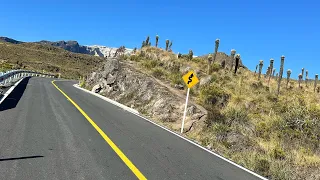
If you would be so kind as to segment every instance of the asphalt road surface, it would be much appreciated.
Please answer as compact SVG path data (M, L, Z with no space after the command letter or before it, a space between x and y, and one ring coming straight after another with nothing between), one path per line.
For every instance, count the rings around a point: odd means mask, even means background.
M0 179L8 180L13 179L64 179L92 179L96 180L103 179L139 179L132 169L136 168L145 178L162 180L167 179L192 179L199 180L203 179L218 180L248 180L259 179L258 177L221 159L165 130L143 119L105 101L72 86L76 82L68 81L56 81L55 84L94 121L97 127L93 126L83 114L51 83L51 79L34 77L22 81L0 106ZM119 156L119 152L115 151L96 128L100 128L123 154L125 158ZM126 158L133 164L134 168L125 160Z

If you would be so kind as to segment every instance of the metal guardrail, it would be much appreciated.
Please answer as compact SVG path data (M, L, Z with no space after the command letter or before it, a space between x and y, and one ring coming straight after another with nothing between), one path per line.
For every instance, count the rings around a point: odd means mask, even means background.
M24 77L35 76L42 77L46 77L53 78L54 76L49 74L37 72L36 71L24 70L12 70L4 73L0 72L0 85L4 85L8 83L10 83L18 79L20 79Z

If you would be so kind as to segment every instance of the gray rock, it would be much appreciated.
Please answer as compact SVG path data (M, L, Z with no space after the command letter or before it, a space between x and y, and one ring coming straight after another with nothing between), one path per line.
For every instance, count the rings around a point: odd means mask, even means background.
M213 76L209 75L207 76L206 76L200 79L200 86L202 86L211 82L212 78L212 77Z
M114 84L116 80L117 76L117 73L114 73L113 76L110 72L107 77L107 83L106 81L107 85L109 85Z
M196 111L196 107L193 105L191 105L191 106L187 108L187 114L189 115L193 115Z
M95 85L92 89L92 92L99 93L102 88L100 84Z
M184 89L184 86L180 84L176 84L173 86L177 89L182 90Z
M174 122L178 121L177 124L181 125L180 121L183 115L183 109L185 101L174 94L167 88L164 87L159 84L152 78L144 74L125 63L119 63L117 59L108 59L100 70L93 73L89 76L87 82L88 86L93 86L92 91L102 93L106 96L123 104L128 106L132 106L142 114L148 116L152 119L157 119L164 122ZM205 114L196 107L192 107L190 106L188 110L189 115L188 115L186 123L186 130L191 129L192 123L187 121L195 121L199 122L199 117ZM183 85L177 84L176 88L183 88ZM189 71L190 67L185 67L185 71Z

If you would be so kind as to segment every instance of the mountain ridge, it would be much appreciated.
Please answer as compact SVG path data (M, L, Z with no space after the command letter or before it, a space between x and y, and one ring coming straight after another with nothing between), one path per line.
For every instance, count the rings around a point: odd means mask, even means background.
M81 45L77 42L79 41L72 40L64 41L65 40L56 41L52 41L44 40L33 42L25 42L6 37L0 37L0 42L6 42L15 44L30 43L35 43L45 45L49 45L61 48L74 53L86 54L101 57L114 57L118 48L114 47L110 47L99 45ZM134 50L129 48L125 48L125 50L124 54L130 54Z

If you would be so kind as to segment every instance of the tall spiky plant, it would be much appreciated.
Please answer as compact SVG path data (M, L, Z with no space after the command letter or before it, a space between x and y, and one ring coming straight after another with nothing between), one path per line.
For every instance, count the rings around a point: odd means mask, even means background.
M308 79L309 81L308 76L308 70L306 70L306 75L305 79L306 87L308 87Z
M209 54L208 57L208 64L207 71L208 75L211 74L211 69L212 57L213 59L212 54Z
M255 71L254 74L256 75L257 70L259 65L256 65Z
M287 77L286 88L288 88L288 83L289 85L290 77L292 72L289 68L287 71Z
M144 41L143 40L141 48L145 47L146 46L146 42Z
M272 57L270 60L270 64L269 68L270 66L269 73L268 86L269 86L272 73L274 63L274 59Z
M172 41L170 41L169 48L169 50L173 50L171 49L172 45Z
M148 35L145 42L146 46L149 46L149 42L150 38Z
M133 50L133 54L135 54L137 50L136 46Z
M189 61L190 60L194 59L193 58L193 52L190 48L188 56Z
M169 44L169 40L167 38L166 42L166 46L165 50L168 51Z
M233 49L232 48L230 56L231 58L230 67L231 72L232 71L234 63L234 62L236 51L237 50Z
M266 79L268 75L269 74L270 66L269 67L268 65L267 70L264 76L265 76Z
M215 41L215 52L214 50L215 54L214 52L213 62L215 62L217 53L218 51L220 41L221 40L217 39Z
M302 76L302 80L304 76L304 68L302 68L302 74L301 72Z
M298 77L299 88L301 88L301 83L303 75L300 73Z
M241 58L240 54L237 54L235 57L235 61L236 65L235 63L235 69L234 74L236 74L239 67L240 59Z
M278 84L277 95L281 94L280 93L280 87L283 73L284 63L285 57L283 54L281 57L280 72L279 73Z
M314 88L314 93L316 90L318 78L318 74L315 75Z
M258 80L260 80L263 66L263 60L260 60L259 63L259 69Z
M159 36L157 34L156 36L156 45L154 46L158 47Z
M276 68L275 70L275 68L273 69L272 78L276 77L275 76Z

